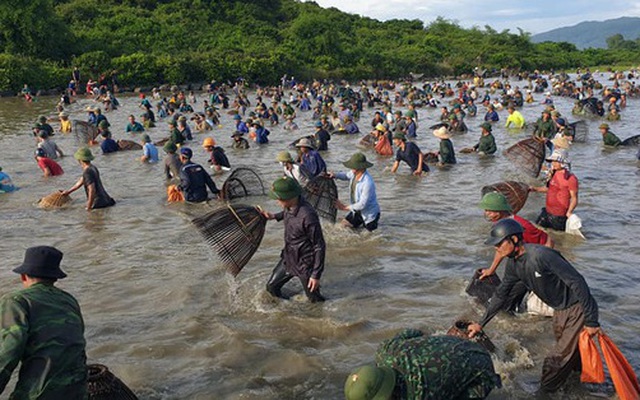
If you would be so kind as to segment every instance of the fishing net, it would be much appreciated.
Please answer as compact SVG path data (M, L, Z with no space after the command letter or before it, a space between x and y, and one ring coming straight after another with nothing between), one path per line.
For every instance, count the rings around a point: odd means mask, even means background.
M133 141L122 139L117 141L118 146L121 151L130 150L140 150L142 149L142 145Z
M365 147L374 147L375 145L376 140L374 136L370 134L366 134L359 142L359 145Z
M336 223L337 211L335 202L338 198L338 191L334 180L325 176L317 176L310 181L304 188L304 197L312 206L316 211L320 217L327 219L332 222Z
M226 180L223 185L221 193L223 199L228 200L244 197L265 195L265 189L261 178L255 171L249 168L236 168Z
M213 211L192 221L210 246L211 245L221 260L225 268L235 277L249 261L259 246L264 235L267 219L253 206L228 204L227 206Z
M587 123L581 120L569 124L568 129L568 134L573 137L573 142L579 143L583 143L587 141L589 131Z
M38 202L38 207L45 209L52 209L61 208L69 204L72 200L69 195L63 195L62 191L58 191L41 198Z
M528 139L525 139L515 144L506 150L504 151L504 155L513 163L522 170L533 177L537 177L539 175L545 155L545 143L533 138Z
M110 372L106 366L98 364L87 365L88 374L87 383L88 387L87 392L89 400L137 400L137 397L123 382Z
M479 344L483 347L490 352L494 352L496 348L484 331L482 331L472 338L469 338L467 328L471 322L466 320L458 320L454 322L452 327L447 331L447 335L461 338L475 342Z
M77 141L83 144L88 144L94 141L98 135L98 128L92 125L85 121L77 120L72 120L72 130Z
M480 270L476 270L471 281L465 290L467 294L477 299L481 303L486 306L489 300L493 295L498 286L501 284L500 278L495 274L489 276L481 280L480 278L482 271Z
M529 186L525 183L513 181L507 181L485 186L481 190L481 195L483 196L488 193L493 192L497 192L503 194L506 198L508 203L511 207L514 214L523 208L527 200L529 192Z
M631 137L630 137L622 141L621 145L626 146L640 146L640 135L636 135Z

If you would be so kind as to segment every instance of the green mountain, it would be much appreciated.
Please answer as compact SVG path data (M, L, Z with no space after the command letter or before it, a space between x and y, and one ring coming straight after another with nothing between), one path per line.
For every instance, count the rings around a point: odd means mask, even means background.
M533 42L538 43L547 41L556 42L567 42L576 45L579 49L594 48L607 48L607 38L617 34L622 34L626 40L634 40L640 37L640 18L634 17L622 17L620 18L602 21L588 21L582 22L574 26L560 28L534 35L531 38Z

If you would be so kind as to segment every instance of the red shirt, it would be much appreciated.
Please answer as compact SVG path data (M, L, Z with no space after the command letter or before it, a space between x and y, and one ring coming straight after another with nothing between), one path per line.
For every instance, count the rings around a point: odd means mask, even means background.
M527 243L545 245L548 239L548 235L543 231L539 229L529 221L517 215L513 215L513 219L522 225L524 230L523 237L524 242Z
M44 157L40 157L37 161L39 166L44 172L47 167L49 169L52 176L61 175L65 172L63 170L62 168L58 163L51 159Z
M568 171L564 170L560 170L555 172L548 185L548 190L546 198L546 209L549 214L556 216L565 216L569 206L571 197L569 192L574 190L577 194L578 188L578 181L576 177Z

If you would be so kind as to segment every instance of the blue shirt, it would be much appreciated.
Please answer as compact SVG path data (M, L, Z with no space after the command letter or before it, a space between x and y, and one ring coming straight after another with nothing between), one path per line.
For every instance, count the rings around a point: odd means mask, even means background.
M359 133L359 129L357 125L354 122L350 122L344 125L344 130L349 134L355 134Z
M145 143L143 147L143 153L147 158L147 162L151 163L155 163L159 161L159 157L157 148L156 147L153 143Z
M355 182L355 190L350 190L350 203L349 210L356 212L360 212L365 223L367 224L375 220L380 213L379 205L377 199L375 184L370 174L366 170L357 182ZM335 178L342 180L350 180L350 188L353 188L355 177L354 172L350 171L346 173L342 172L335 174Z
M103 140L100 146L103 153L104 154L115 152L120 150L120 149L116 141L110 138L108 138Z
M270 133L268 130L263 127L258 127L256 130L256 143L261 144L265 144L269 142L268 137Z
M12 192L16 189L14 185L12 183L11 179L8 174L5 173L0 171L0 193Z
M494 111L487 112L484 119L486 121L491 121L496 122L494 121L499 121L499 117L498 113L494 110Z
M310 177L312 178L317 176L326 170L326 165L322 157L317 151L313 150L309 150L307 153L303 153L301 157L301 165L304 166L309 173Z
M416 125L414 121L411 121L406 127L406 137L409 138L416 138Z
M241 121L239 121L236 125L236 130L245 134L249 134L249 130L245 122Z

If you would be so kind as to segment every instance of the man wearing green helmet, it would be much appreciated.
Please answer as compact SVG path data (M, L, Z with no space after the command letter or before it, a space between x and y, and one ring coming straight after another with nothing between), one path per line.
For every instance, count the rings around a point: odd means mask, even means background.
M79 163L83 170L83 175L69 190L61 192L65 195L72 193L80 188L84 186L87 198L87 211L94 209L109 207L115 205L115 201L110 197L103 187L98 169L90 162L95 158L90 149L86 147L82 147L75 152L74 157Z

